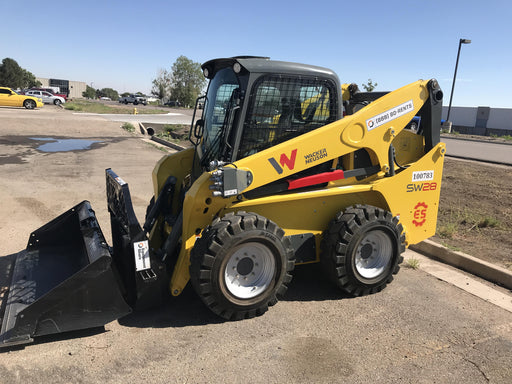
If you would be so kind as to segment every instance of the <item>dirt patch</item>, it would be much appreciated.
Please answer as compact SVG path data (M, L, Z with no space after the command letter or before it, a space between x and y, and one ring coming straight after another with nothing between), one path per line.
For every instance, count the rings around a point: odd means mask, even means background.
M512 270L512 206L510 202L512 195L512 167L488 165L472 161L453 160L448 158L445 162L441 192L439 215L436 235L433 240L455 250L459 250L471 255Z

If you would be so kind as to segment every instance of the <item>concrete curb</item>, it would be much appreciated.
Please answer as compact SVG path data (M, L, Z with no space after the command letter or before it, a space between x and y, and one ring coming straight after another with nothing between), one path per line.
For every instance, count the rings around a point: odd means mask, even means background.
M154 141L162 145L166 146L178 151L184 150L185 148L181 146L167 141L159 138L155 136L150 136L150 140ZM144 125L143 123L139 122L139 126L140 132L144 136L148 134L149 136L147 129Z
M167 141L156 137L155 136L151 136L151 140L156 142L162 145L169 147L178 151L181 151L185 149L184 147L178 145Z
M512 290L512 272L506 269L492 264L464 253L450 250L447 248L430 240L427 240L411 246L409 248L428 257L438 260L495 283Z
M441 138L446 138L456 140L464 141L481 142L492 144L511 145L512 145L512 141L508 141L492 140L485 140L472 137L471 138L461 137L451 134L441 134ZM489 136L485 136L483 137L487 137Z
M484 160L476 158L464 156L450 155L446 154L447 157L452 158L466 160L470 160L479 162L483 164L494 164L498 165L511 166L512 164L510 163L503 162L490 160Z

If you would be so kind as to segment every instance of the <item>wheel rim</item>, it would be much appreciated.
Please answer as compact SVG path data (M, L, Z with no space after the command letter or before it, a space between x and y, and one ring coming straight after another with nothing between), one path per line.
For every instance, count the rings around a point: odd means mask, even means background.
M249 299L257 296L266 291L271 284L275 273L275 266L273 252L266 246L257 242L249 242L238 246L234 249L227 262L224 274L225 286L230 293L237 298L242 299Z
M357 272L364 278L368 279L372 279L380 275L385 272L392 258L393 252L393 246L392 241L387 234L380 230L376 230L367 232L356 248L355 264Z

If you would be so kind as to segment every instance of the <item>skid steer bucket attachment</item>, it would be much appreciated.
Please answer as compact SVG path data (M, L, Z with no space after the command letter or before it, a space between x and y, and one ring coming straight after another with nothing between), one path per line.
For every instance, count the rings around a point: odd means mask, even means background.
M1 320L0 347L33 342L33 337L101 326L131 312L131 307L125 302L123 290L108 247L89 202L84 201L40 228L31 234L26 250L17 254L12 266L12 277L8 292L0 306L1 310L0 315Z
M133 208L128 184L110 169L106 169L106 186L108 205L111 221L113 257L114 263L125 288L126 288L125 297L129 305L136 310L142 310L158 306L164 301L168 293L168 277L166 266L155 252L150 251L148 237L138 221Z

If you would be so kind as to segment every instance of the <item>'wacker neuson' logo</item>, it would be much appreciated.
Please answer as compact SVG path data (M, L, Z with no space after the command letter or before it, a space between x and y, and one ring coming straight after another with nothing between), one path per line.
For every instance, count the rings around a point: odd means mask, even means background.
M293 170L295 166L296 157L297 153L297 149L293 149L289 158L286 154L282 153L280 156L279 164L274 157L268 159L268 160L273 167L277 172L278 174L282 174L283 172L283 168L281 167L287 166L289 170Z
M319 150L318 150L304 156L305 162L307 164L314 162L315 162L324 158L327 157L327 152L326 148L324 148Z

